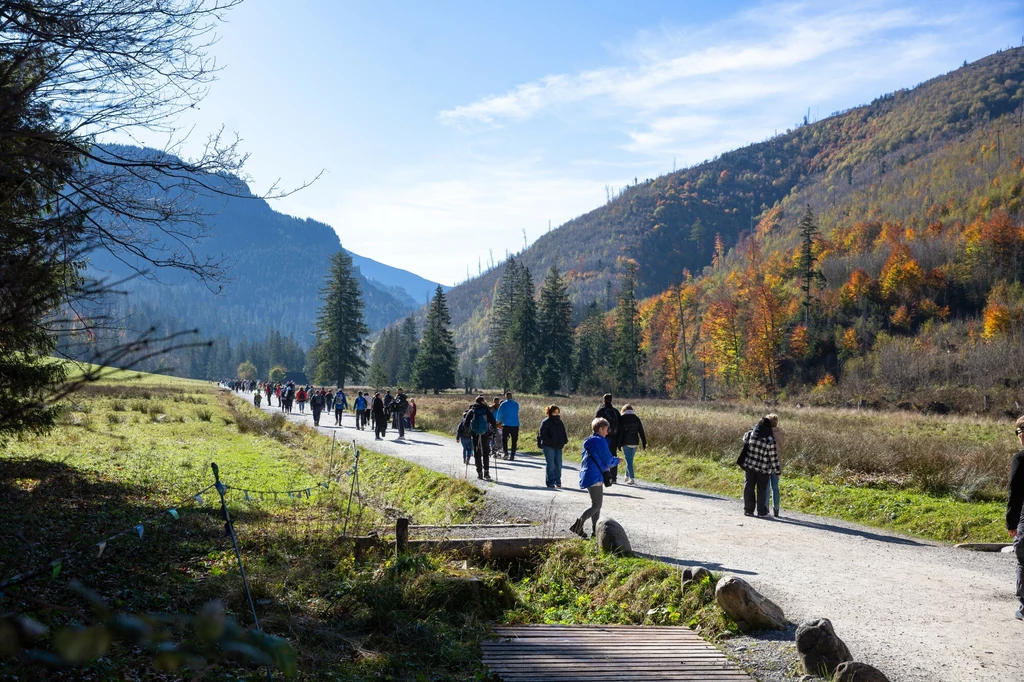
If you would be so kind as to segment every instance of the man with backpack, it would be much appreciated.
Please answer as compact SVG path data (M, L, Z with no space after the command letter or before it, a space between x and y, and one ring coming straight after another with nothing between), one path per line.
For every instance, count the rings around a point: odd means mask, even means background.
M482 480L491 480L489 473L490 450L489 433L492 427L496 427L496 421L492 412L487 405L485 396L478 396L475 402L466 413L464 430L469 432L473 441L475 462L478 478Z
M313 392L309 399L309 401L313 417L314 426L319 426L320 417L321 413L325 406L325 399L324 392L321 390Z
M619 424L621 416L620 412L612 405L613 397L611 393L606 393L603 397L603 405L596 411L595 418L605 419L608 423L608 429L605 437L608 442L609 450L612 456L616 455L619 444ZM612 479L613 483L617 481L617 464L611 468Z
M391 406L391 412L395 415L399 434L398 439L404 439L405 431L405 415L409 405L408 399L403 388L399 388Z
M334 404L336 424L338 426L342 426L343 411L348 408L347 396L340 387L334 395Z
M367 403L367 398L363 396L363 391L359 391L357 397L354 402L354 406L356 421L356 428L360 430L364 429L366 423Z
M519 404L514 400L512 392L506 392L505 398L494 415L496 420L501 426L501 432L503 456L506 460L514 461L517 450L520 424L519 411ZM509 448L509 441L511 437L511 454Z

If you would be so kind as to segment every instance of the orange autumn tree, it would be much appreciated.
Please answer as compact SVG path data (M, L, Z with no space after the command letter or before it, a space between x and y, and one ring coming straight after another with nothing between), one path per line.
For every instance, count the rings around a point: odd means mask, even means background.
M890 256L882 270L880 278L880 287L882 296L891 303L896 304L912 305L916 300L924 280L924 273L905 244L899 243L894 245Z
M740 382L740 361L742 354L742 336L739 321L739 310L736 304L731 298L723 297L709 305L703 317L701 328L702 341L699 352L699 358L706 364L709 375L722 381L726 387L734 386Z
M742 275L739 293L739 299L745 301L748 312L748 322L746 332L745 354L742 365L747 383L760 387L768 394L774 393L778 387L777 370L782 357L782 350L785 337L784 325L787 317L787 308L791 295L781 274L781 263L765 264L758 239L750 239L747 244L747 266Z

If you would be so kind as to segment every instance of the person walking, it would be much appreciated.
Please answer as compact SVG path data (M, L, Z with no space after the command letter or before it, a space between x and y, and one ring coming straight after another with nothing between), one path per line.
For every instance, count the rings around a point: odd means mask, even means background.
M1016 594L1019 604L1015 615L1017 619L1024 620L1024 512L1024 464L1024 448L1012 457L1010 468L1007 509L1005 520L1007 529L1013 541L1013 546L1017 560L1016 575ZM1016 420L1016 435L1020 445L1024 447L1024 415Z
M334 395L334 404L336 424L338 426L342 426L344 409L345 411L349 406L345 392L340 387Z
M501 446L501 440L502 428L500 423L496 419L489 432L490 444L490 451L496 458ZM500 405L499 397L495 397L490 406L490 410L492 414L496 413Z
M386 433L386 412L383 400L379 392L376 392L373 397L371 408L374 429L375 431L375 440L381 440Z
M520 424L520 407L518 402L514 400L512 392L506 392L505 400L501 402L495 414L495 419L501 426L501 434L503 457L508 460L513 461L517 452ZM511 438L511 452L508 446Z
M253 392L253 399L255 407L260 408L262 400L262 392L258 390Z
M634 457L638 448L642 443L644 451L648 445L642 421L636 413L631 404L624 405L619 421L619 441L626 463L626 477L625 482L629 485L635 485Z
M356 422L356 428L362 431L365 425L367 407L367 400L362 391L359 391L357 397L354 402L354 406Z
M304 388L300 387L295 395L296 400L298 403L299 412L304 414L304 410L307 399L307 392Z
M390 414L391 406L394 400L394 398L389 390L387 390L383 400L384 407L388 414Z
M325 405L325 409L329 415L333 412L334 406L334 399L335 393L329 390L324 390Z
M561 476L563 450L568 441L567 435L564 424L560 417L560 407L551 404L546 410L546 417L542 421L539 428L537 439L537 444L544 454L546 466L545 486L550 489L562 487Z
M619 412L613 405L613 397L611 393L606 393L603 397L603 405L595 412L595 418L600 418L604 419L608 422L609 426L607 437L609 449L612 455L617 455L618 445L619 421L621 416ZM617 481L617 465L612 468L611 474L613 483Z
M757 517L768 517L767 491L770 475L781 471L773 429L778 423L778 415L770 414L764 417L749 431L743 435L743 447L737 463L745 471L744 498L744 515L750 517L754 516L756 506Z
M466 428L470 432L473 441L475 462L478 478L484 480L491 480L489 470L491 447L491 441L490 437L492 430L496 428L496 422L492 410L487 406L485 396L478 396L476 400L466 413L465 422Z
M775 472L769 475L768 492L773 504L773 514L775 518L779 518L781 496L780 489L781 463L781 455L785 435L783 431L780 427L776 426L772 429L776 444L776 451L778 456L779 464Z
M309 400L313 418L314 426L319 427L320 416L325 406L325 399L324 392L321 390L313 393Z
M408 398L404 392L404 388L399 388L391 407L392 412L395 416L395 420L399 434L397 439L402 440L405 438L405 424L406 412L409 406Z
M462 445L463 451L463 458L464 464L468 466L470 460L474 452L474 442L472 436L472 432L467 422L467 418L471 410L467 410L460 419L456 429L456 441Z
M408 420L410 429L416 429L415 422L417 410L417 406L414 399L410 399L409 404Z
M583 528L587 519L592 521L592 535L596 534L596 528L603 502L603 488L613 483L611 476L611 467L617 465L619 459L610 452L607 438L609 430L608 421L602 418L595 418L592 422L592 434L583 442L581 461L579 472L579 487L588 491L592 505L568 529L586 540L587 535Z

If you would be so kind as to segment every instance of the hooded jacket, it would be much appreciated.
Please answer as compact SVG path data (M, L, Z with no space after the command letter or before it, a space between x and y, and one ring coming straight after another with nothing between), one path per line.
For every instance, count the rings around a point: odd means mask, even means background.
M620 447L623 446L635 447L642 444L645 449L647 445L646 436L642 422L633 410L627 410L620 415L619 422L618 442Z
M537 441L539 447L547 447L556 450L562 450L568 442L567 434L564 424L559 415L547 416L541 423L538 434Z

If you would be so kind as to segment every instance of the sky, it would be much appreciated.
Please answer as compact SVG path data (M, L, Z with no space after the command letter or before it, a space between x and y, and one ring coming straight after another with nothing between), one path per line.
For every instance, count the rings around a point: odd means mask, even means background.
M311 187L271 203L276 210L333 225L345 249L450 285L463 280L553 228L606 202L608 189L670 172L794 127L809 110L812 121L921 82L1024 40L1024 5L1018 1L950 3L935 0L872 2L745 2L521 0L502 2L354 2L334 0L247 0L227 14L212 52L222 70L204 102L178 122L196 141L221 128L240 135L253 191L296 187L324 172Z

